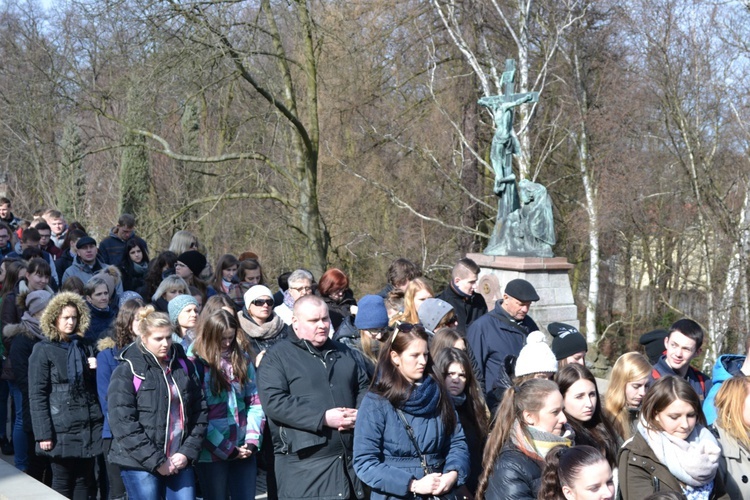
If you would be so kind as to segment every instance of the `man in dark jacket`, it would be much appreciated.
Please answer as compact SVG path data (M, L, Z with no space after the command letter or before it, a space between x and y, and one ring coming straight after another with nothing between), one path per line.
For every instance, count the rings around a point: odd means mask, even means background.
M391 263L386 275L387 283L378 293L381 297L386 298L389 292L398 289L405 291L410 281L422 275L418 267L413 263L407 259L403 258L398 258Z
M12 231L8 225L0 221L0 254L4 257L13 252L14 252L14 247L12 243Z
M511 381L505 369L505 363L508 356L517 357L525 343L528 333L540 329L528 314L531 303L539 300L539 296L531 283L522 279L515 279L507 283L502 299L497 301L494 309L477 320L468 328L467 339L471 351L479 365L484 385L483 389L490 409L494 409L497 403L492 396L493 389L510 387Z
M480 269L472 259L465 258L458 261L452 270L451 281L448 287L437 296L452 306L458 320L457 329L465 334L468 326L487 312L487 305L483 297L479 294L475 293Z
M20 218L16 217L12 212L12 205L11 200L6 197L0 197L0 220L8 225L14 231L18 229L21 222L22 222Z
M270 426L276 459L275 464L279 498L364 499L364 487L354 472L352 462L353 432L358 407L367 390L367 381L347 347L329 338L330 320L326 303L316 295L306 295L295 301L292 328L297 336L277 343L266 354L259 367L257 384L260 398Z
M698 323L689 319L680 319L671 326L668 337L664 340L666 354L661 356L659 360L654 366L651 376L652 381L663 376L677 376L686 379L697 393L702 403L710 391L712 384L711 379L698 370L690 366L691 361L700 354L704 336L703 330Z
M133 215L127 214L122 214L118 220L117 226L111 229L109 236L103 239L99 246L99 256L104 263L112 265L119 265L121 261L126 248L127 241L134 237L147 249L146 242L135 235L135 219Z

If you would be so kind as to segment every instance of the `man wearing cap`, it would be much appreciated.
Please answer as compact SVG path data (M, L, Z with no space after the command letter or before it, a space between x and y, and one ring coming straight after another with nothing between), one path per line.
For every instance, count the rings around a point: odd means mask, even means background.
M476 293L477 282L480 268L473 260L465 258L459 260L452 270L451 281L448 286L436 297L445 301L453 307L458 321L457 329L463 333L467 331L468 326L487 312L487 305L483 297Z
M77 276L85 284L98 272L105 268L106 264L98 258L98 251L96 241L91 236L83 236L76 242L76 256L71 266L67 269L63 275L62 284L71 276ZM122 293L122 285L118 284L117 293Z
M496 386L510 387L511 381L505 370L505 357L512 356L517 357L525 343L528 333L540 329L528 314L531 303L539 300L539 296L531 283L522 279L514 279L507 283L503 298L497 301L494 309L478 319L470 325L467 334L468 345L480 368L480 376L484 381L483 390L492 411L497 401L492 401L489 397Z

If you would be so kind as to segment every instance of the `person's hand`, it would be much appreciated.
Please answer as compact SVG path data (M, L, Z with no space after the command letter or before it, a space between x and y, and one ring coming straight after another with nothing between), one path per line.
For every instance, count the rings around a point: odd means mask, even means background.
M178 471L171 462L170 460L167 460L158 467L157 470L158 473L163 476L169 476L174 474Z
M357 410L343 407L335 408L326 411L324 418L324 424L329 427L334 428L340 431L348 430L353 428L356 422Z
M185 455L180 453L176 453L170 457L169 460L176 470L180 470L186 468L189 461Z
M258 368L260 364L260 363L264 356L266 352L265 348L264 350L261 350L256 357L255 362L255 367Z
M439 487L440 483L441 473L431 473L418 480L413 480L410 486L410 492L420 495L431 495L435 489Z
M92 370L96 370L97 368L97 361L95 357L89 357L88 359L87 357L89 368Z
M451 471L446 473L443 473L439 479L439 483L437 487L433 489L432 494L438 496L449 492L454 486L457 481L458 477L458 473L455 471Z
M53 447L53 441L51 440L42 440L44 441L39 441L40 449L44 451L50 451Z
M238 452L239 452L236 458L237 459L244 459L249 458L252 454L252 450L248 448L250 447L246 444L242 446L237 448Z

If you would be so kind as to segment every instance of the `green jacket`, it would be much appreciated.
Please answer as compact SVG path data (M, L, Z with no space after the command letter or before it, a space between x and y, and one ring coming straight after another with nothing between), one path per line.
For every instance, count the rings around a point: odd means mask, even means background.
M672 491L682 494L681 484L671 473L668 468L659 461L641 434L637 431L633 438L625 443L620 452L618 463L619 487L618 498L625 500L641 500L658 491ZM721 467L715 478L711 500L729 500L730 496L725 492L725 479Z

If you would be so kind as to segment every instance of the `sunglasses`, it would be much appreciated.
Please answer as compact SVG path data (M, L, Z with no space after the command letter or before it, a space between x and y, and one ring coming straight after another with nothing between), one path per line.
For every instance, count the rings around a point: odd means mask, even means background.
M416 331L418 333L425 333L424 327L420 324L415 324L403 322L398 322L391 337L391 344L395 341L397 334L400 332L408 333L412 331Z
M251 302L251 304L260 307L264 305L270 306L269 307L274 305L274 300L272 299L256 299Z

